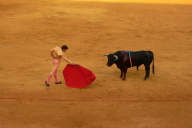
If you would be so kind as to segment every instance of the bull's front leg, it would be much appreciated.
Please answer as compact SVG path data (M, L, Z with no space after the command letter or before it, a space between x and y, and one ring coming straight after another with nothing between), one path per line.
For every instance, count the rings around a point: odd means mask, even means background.
M122 80L126 80L126 77L127 69L124 69L123 72L123 76Z
M121 69L120 79L121 78L123 77L123 70Z

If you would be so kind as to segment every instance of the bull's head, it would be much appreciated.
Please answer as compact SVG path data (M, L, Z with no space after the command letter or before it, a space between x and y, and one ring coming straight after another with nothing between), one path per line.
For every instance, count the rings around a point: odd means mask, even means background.
M107 66L109 67L113 65L115 62L116 61L118 60L118 56L113 54L106 54L103 56L107 56L108 58Z

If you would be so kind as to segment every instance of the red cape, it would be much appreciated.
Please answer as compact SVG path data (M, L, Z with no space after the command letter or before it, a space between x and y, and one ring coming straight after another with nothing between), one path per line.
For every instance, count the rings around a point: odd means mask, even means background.
M84 88L91 84L96 78L94 74L89 70L81 66L76 64L75 66L74 66L67 64L63 71L63 75L65 80L65 82L68 87L77 88Z

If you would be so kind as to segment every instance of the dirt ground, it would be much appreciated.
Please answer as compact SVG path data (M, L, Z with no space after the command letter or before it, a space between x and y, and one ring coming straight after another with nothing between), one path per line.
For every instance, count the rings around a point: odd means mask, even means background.
M0 0L0 90L0 128L192 128L192 68L191 64L192 48L192 4L187 3L177 4L170 0L169 3L133 3L129 0L120 2L101 1L59 0L35 0L31 1L23 0ZM59 85L54 85L54 80L52 77L50 87L45 87L44 82L52 68L52 60L49 53L50 49L56 46L61 46L64 44L68 45L69 49L66 53L69 59L93 71L97 78L91 85L83 89L70 88L66 86L62 74L63 69L66 65L66 61L62 61L59 70L59 77L63 84ZM138 71L133 67L128 70L126 82L119 78L120 72L114 64L111 68L106 66L107 58L101 55L109 53L113 53L119 50L130 50L134 51L143 50L150 50L154 52L155 58L155 75L151 74L150 78L146 81L143 80L145 72L143 65Z

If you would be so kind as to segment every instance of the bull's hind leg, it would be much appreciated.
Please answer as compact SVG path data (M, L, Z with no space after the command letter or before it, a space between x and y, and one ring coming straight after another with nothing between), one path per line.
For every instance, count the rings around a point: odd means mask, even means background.
M142 64L138 64L140 65L137 65L137 72L139 70L139 66Z
M146 72L144 80L147 80L145 79L149 78L150 74L150 66L145 66L145 70Z

